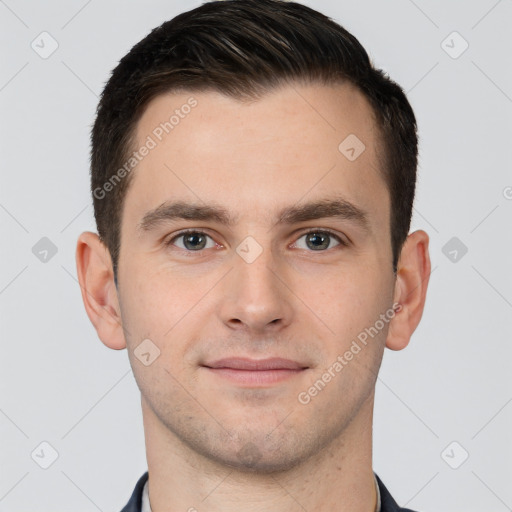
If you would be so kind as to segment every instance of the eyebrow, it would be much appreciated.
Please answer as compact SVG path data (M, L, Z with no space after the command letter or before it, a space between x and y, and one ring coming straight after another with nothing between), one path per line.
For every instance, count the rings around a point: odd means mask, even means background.
M281 225L289 225L301 222L324 218L333 218L344 220L353 221L366 232L370 232L368 213L359 207L341 197L325 198L309 202L302 205L286 207L279 211L274 224ZM166 201L156 208L147 212L137 226L140 233L149 232L160 224L178 219L200 221L212 221L232 228L237 222L239 216L233 216L229 211L222 207L214 204L207 204L191 203L180 201Z

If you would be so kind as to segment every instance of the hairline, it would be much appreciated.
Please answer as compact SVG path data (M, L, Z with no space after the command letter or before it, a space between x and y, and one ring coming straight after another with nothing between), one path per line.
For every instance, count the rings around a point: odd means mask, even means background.
M388 140L389 136L384 131L380 114L362 87L349 77L340 75L339 77L325 78L318 77L310 78L302 76L280 78L274 83L254 83L252 87L243 93L237 91L235 93L214 84L180 85L170 85L147 95L143 103L138 105L134 112L132 122L125 133L125 141L121 147L120 158L113 167L115 169L124 161L128 159L130 154L137 149L140 121L152 102L165 95L174 94L213 92L243 103L255 102L263 99L266 95L285 87L296 85L319 85L329 87L346 84L357 90L367 103L372 119L372 125L377 128L375 155L377 163L382 161L382 165L372 166L378 173L385 184L390 207L388 222L389 230L389 241L393 255L393 198L389 180L391 162L389 156ZM136 165L126 178L118 211L117 228L117 259L114 263L114 275L117 271L121 251L123 214L128 193L131 188L138 165Z

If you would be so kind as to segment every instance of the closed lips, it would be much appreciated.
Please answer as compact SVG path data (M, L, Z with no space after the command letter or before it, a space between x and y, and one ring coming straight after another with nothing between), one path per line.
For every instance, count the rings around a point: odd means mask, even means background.
M282 369L291 370L302 370L308 367L295 361L281 358L273 358L261 360L242 358L226 358L202 365L212 369L219 369L223 368L239 370L253 371L276 370Z

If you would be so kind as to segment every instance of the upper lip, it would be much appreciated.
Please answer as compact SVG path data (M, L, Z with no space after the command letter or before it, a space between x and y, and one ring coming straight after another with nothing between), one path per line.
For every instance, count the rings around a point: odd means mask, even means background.
M298 370L307 368L307 366L291 360L280 358L255 359L236 357L229 358L225 358L202 365L211 368L227 368L243 370L266 370L285 369Z

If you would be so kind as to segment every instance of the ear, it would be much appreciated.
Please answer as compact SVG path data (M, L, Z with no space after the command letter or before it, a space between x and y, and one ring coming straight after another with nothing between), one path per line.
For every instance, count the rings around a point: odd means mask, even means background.
M395 311L395 316L391 319L386 343L386 347L392 350L401 350L407 346L413 333L418 325L424 310L427 288L431 271L431 264L428 249L429 237L422 229L408 235L401 251L398 264L394 295L394 303L400 305Z
M76 251L77 272L83 301L88 317L95 328L101 341L108 347L117 350L125 348L126 343L122 327L121 317L117 291L114 280L112 262L109 251L96 233L90 232L83 232L78 239Z

